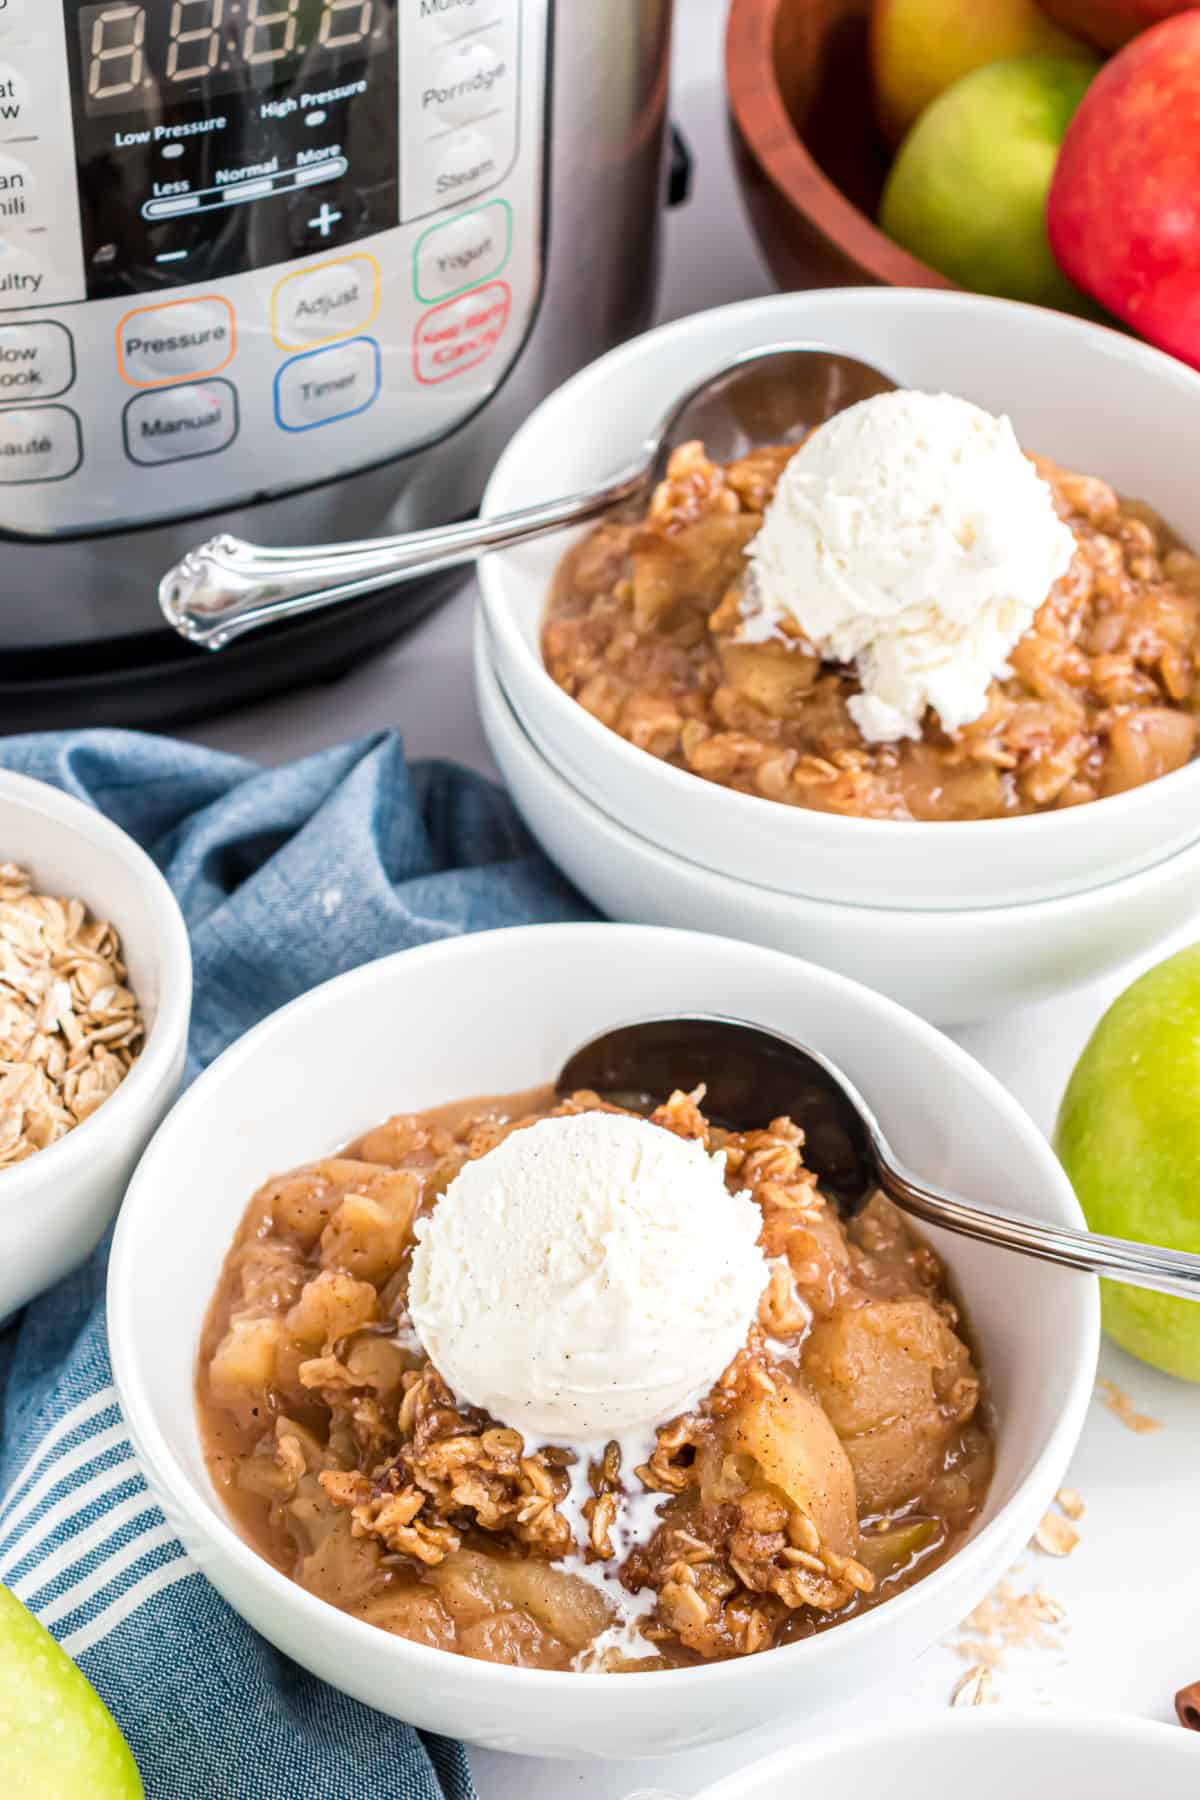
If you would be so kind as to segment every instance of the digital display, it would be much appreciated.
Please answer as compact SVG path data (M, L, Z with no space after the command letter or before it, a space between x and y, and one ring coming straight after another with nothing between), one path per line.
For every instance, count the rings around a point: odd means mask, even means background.
M130 112L171 103L188 95L189 84L202 83L205 94L215 95L256 85L290 81L301 67L316 74L326 62L343 62L372 54L386 42L395 7L384 0L173 0L148 6L129 0L103 0L80 7L79 23L83 97L87 113Z

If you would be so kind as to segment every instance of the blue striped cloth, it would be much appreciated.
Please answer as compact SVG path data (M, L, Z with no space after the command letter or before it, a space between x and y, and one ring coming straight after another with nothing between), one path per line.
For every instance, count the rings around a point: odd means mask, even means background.
M107 1351L103 1299L107 1241L85 1267L0 1330L0 1578L34 1611L97 1687L131 1744L151 1800L469 1800L473 1792L463 1747L413 1731L331 1690L272 1649L234 1614L192 1565L146 1488L119 1414ZM0 739L0 765L47 781L95 805L140 840L162 868L185 912L195 960L196 993L187 1078L266 1014L323 980L388 952L463 932L511 924L587 917L588 909L536 851L506 798L486 781L442 763L408 767L397 737L383 733L276 771L168 740L115 731ZM21 845L4 844L0 854L20 860Z

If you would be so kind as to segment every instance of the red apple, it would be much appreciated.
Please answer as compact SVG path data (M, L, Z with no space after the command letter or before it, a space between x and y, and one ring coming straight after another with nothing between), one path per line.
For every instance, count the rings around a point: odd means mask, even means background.
M1195 0L1039 0L1042 10L1055 22L1100 49L1111 51L1119 48L1143 30L1192 6Z
M1062 270L1076 284L1147 339L1200 369L1200 8L1194 8L1141 34L1108 62L1089 87L1065 134L1049 193L1046 221L1051 247Z

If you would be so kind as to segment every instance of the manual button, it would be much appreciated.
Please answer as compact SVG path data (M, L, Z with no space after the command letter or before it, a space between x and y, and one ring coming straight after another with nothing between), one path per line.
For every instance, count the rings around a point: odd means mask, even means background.
M9 403L20 400L53 398L67 391L75 382L76 370L72 336L66 328L54 320L0 325L0 402Z
M276 342L282 349L301 349L339 340L363 330L374 320L380 304L380 270L373 256L356 254L314 266L284 278L276 284L272 297L272 330Z
M60 405L34 408L11 409L0 414L0 485L19 485L63 480L79 468L82 461L82 434L78 417L69 409Z
M216 454L232 444L239 430L239 411L236 389L226 380L211 380L203 383L187 384L136 396L127 403L124 413L125 450L131 461L144 465L157 465Z

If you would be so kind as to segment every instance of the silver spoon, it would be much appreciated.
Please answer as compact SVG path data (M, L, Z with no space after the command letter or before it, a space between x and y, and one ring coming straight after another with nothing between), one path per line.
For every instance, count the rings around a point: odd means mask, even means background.
M879 1189L902 1210L924 1223L1038 1259L1185 1299L1200 1300L1200 1256L1103 1236L975 1206L920 1179L899 1160L863 1097L838 1067L811 1048L736 1018L701 1016L649 1019L607 1031L573 1053L554 1084L561 1095L586 1088L639 1109L704 1083L706 1114L724 1127L740 1131L764 1127L772 1118L787 1115L805 1131L804 1160L845 1219L853 1218Z
M396 536L329 546L277 548L255 546L225 533L195 548L162 579L159 603L168 622L190 642L215 650L264 625L474 560L480 554L589 520L647 495L664 474L670 453L681 443L700 438L713 458L725 462L765 443L797 442L816 425L858 401L897 386L870 365L818 345L783 344L745 353L716 369L682 396L643 443L634 461L598 488L497 517Z

